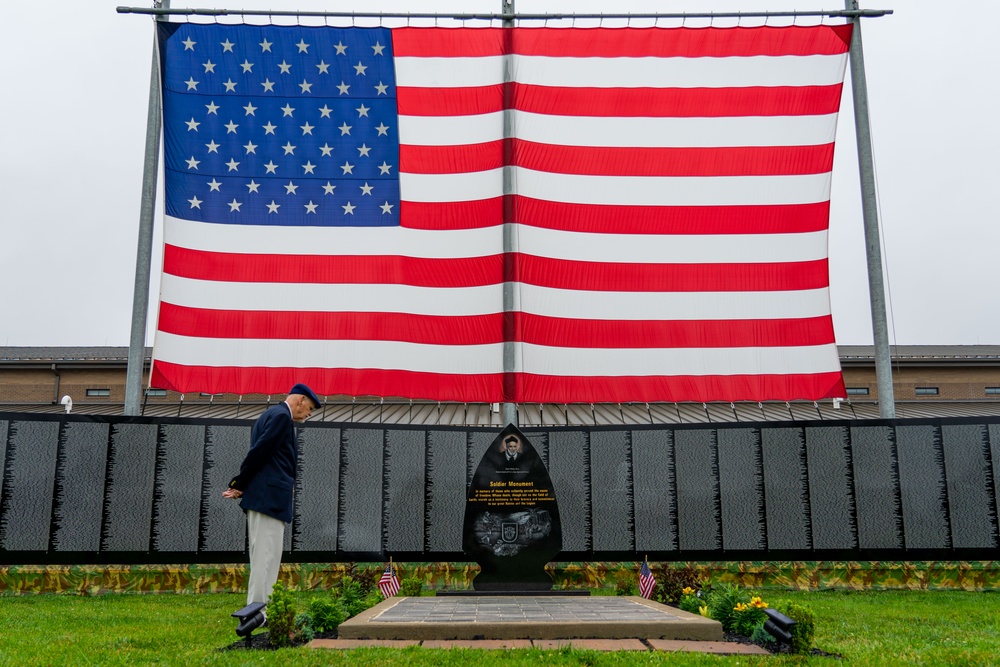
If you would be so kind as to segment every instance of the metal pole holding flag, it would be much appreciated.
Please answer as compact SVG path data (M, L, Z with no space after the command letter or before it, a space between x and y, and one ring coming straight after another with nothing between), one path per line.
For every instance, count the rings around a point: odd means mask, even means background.
M145 357L145 342L149 293L153 231L161 126L162 122L161 111L158 46L154 29L154 36L147 117L147 124L135 276L130 339L125 390L124 415L139 415L142 390L142 379ZM169 9L170 0L161 0L154 3L158 8ZM164 15L157 15L155 21L165 20Z
M510 193L514 192L513 173L509 154L505 154L503 176L504 216L503 246L504 268L503 299L504 322L503 365L505 398L513 396L516 367L515 320L515 280L513 262L516 249L515 244L513 220L510 209L511 201ZM511 49L507 48L504 60L504 138L513 137L512 116L511 83L513 79ZM502 406L502 419L504 425L518 425L516 402L505 401ZM514 0L501 0L504 19L503 27L509 29L514 27L514 17L515 13ZM511 151L510 141L504 141L504 153ZM505 30L506 39L510 39L511 31Z
M850 61L861 190L874 347L877 385L880 415L884 419L895 419L894 391L891 373L891 364L878 219L867 90L863 53L860 16L855 15L850 48ZM859 11L859 0L845 0L845 10Z

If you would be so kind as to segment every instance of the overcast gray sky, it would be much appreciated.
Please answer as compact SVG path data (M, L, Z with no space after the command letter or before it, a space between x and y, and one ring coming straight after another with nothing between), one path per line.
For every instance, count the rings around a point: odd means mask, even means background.
M117 14L114 7L128 0L91 0L85 3L54 3L44 11L32 3L7 3L0 29L0 249L0 345L127 345L129 341L146 115L153 34L150 17ZM864 0L862 7L895 10L892 16L864 21L863 34L891 311L890 330L897 344L1000 344L1000 304L995 257L1000 247L1000 121L1000 49L996 37L1000 8L998 0L965 0L945 5L938 0ZM839 344L870 344L871 331L850 85L845 88L834 168L830 245L832 309ZM516 0L518 12L768 11L842 9L842 0L774 0L656 1ZM172 6L351 11L499 11L501 0L380 0L332 2L185 2L173 0ZM153 330L160 257L162 212L157 210L149 332Z

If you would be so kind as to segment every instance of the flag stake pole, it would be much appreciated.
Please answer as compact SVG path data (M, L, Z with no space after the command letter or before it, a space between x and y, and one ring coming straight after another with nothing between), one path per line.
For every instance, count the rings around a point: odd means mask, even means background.
M893 420L896 416L888 331L875 183L866 78L864 65L860 16L855 16L850 49L850 61L862 204L875 360L877 386L880 418ZM845 0L845 8L850 11L858 11L859 0Z
M503 232L504 281L503 285L504 339L503 347L504 399L501 416L504 425L518 425L517 404L512 401L516 368L515 291L516 287L513 263L516 250L510 194L514 192L513 175L510 156L511 146L510 141L504 141L503 196L504 205ZM511 51L507 48L504 60L504 110L503 115L504 137L513 137L511 87L510 83L513 79ZM515 11L514 0L501 0L504 28L513 28ZM505 34L509 40L511 30L504 30Z
M124 415L135 416L139 414L145 356L145 341L146 335L154 219L161 127L162 123L160 97L159 64L157 37L154 29L154 39L147 116L147 122L137 249L130 338L125 389ZM162 0L154 4L169 11L170 0ZM154 17L158 21L167 19L163 14Z

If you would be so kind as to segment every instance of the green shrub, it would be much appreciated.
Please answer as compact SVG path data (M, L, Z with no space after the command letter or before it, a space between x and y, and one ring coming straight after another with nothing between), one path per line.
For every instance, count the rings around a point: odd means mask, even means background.
M657 590L654 599L663 603L675 603L682 599L684 588L689 588L697 591L702 588L701 578L695 570L689 566L675 567L664 564L653 571L658 583Z
M359 582L349 576L342 577L340 585L339 597L347 614L348 618L355 616L365 609L364 602L362 598L363 594L361 586Z
M303 612L296 615L294 621L295 628L294 633L295 639L304 642L308 642L315 638L315 634L312 617L308 612Z
M295 633L295 610L293 598L290 593L281 582L276 582L267 604L267 625L271 644L277 647L289 646Z
M785 602L775 608L796 622L791 629L792 638L790 644L791 652L799 654L808 654L812 648L815 632L815 618L812 609L808 606Z
M769 644L774 644L777 640L769 633L764 629L764 625L762 622L760 625L754 628L753 632L750 636L753 643L763 647Z
M686 587L681 590L681 595L678 602L679 608L690 613L696 614L700 614L700 608L703 603L698 591L690 587Z
M708 608L709 616L721 623L724 630L730 632L734 631L734 624L736 620L736 606L750 603L750 593L734 584L724 583L713 587L708 591L706 603Z
M362 598L373 590L377 590L377 584L382 575L382 571L376 568L367 567L362 569L357 568L355 564L352 563L349 569L349 574L354 581L358 583Z
M409 597L415 597L420 596L423 585L423 581L419 578L414 577L410 578L406 578L401 581L399 595Z
M625 569L621 569L616 573L615 584L615 594L619 596L630 596L638 594L638 577L634 572Z
M762 627L767 620L764 610L768 605L758 597L753 597L749 603L736 605L732 615L731 626L733 632L748 637L752 637L754 630L758 627Z
M308 607L312 620L312 626L315 632L321 633L333 631L347 618L347 613L342 602L339 598L313 598L310 602Z
M361 611L371 608L382 602L384 598L382 596L381 592L376 588L368 593L361 601L360 608L361 606Z

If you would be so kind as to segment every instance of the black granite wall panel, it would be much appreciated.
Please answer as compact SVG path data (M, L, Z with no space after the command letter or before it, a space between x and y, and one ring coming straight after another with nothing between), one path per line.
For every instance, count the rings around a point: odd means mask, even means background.
M715 431L710 429L674 430L677 494L679 545L681 551L704 550L722 549L720 500L718 494L717 464L715 460Z
M101 525L109 432L110 424L67 421L63 423L60 435L61 453L56 475L52 546L56 551L78 551L97 552L100 548ZM195 533L197 537L197 504L194 509Z
M157 426L153 424L119 423L111 426L111 445L107 468L108 476L105 500L105 517L102 538L102 550L113 551L147 551L150 547L152 507L155 470Z
M991 491L993 495L994 503L994 512L1000 523L1000 424L990 424L988 427L988 434L990 442L992 475L992 484Z
M593 549L597 551L629 551L635 549L634 538L631 444L629 431L601 431L592 431L590 440Z
M677 537L676 483L674 467L673 431L666 429L638 430L632 432L634 505L636 549L641 552L650 551L677 551Z
M906 549L930 548L951 548L948 516L946 483L941 439L939 427L931 425L902 425L896 427L897 453L899 462L900 482Z
M763 469L764 473L768 548L773 550L812 549L808 479L805 444L802 429L795 427L781 428L765 428L761 429Z
M463 483L463 476L466 472L465 465L472 447L465 432L432 430L426 433L426 444L427 480L424 542L430 551L458 552L462 551L462 532L467 490L467 485Z
M894 428L886 426L859 426L850 428L851 446L857 515L858 543L860 549L903 549L902 518L897 461L895 455Z
M381 429L345 428L341 458L339 545L341 551L354 552L380 552L382 532L382 463L385 432Z
M468 433L467 444L466 495L476 469L483 456L500 431L499 428L496 432L488 431L473 431Z
M383 541L388 551L422 551L424 547L424 511L426 484L426 439L424 431L406 430L387 430L386 436L385 471L385 503L384 512L385 534ZM459 463L455 472L449 475L461 499L463 491L461 462L465 457L465 433L456 432L456 450L459 455L452 458Z
M971 421L939 424L925 422L880 425L578 430L534 429L525 434L547 464L560 507L564 552L623 553L755 552L781 551L821 557L824 551L877 551L913 549L996 549L1000 544L998 512L1000 480L1000 424ZM245 519L237 504L220 496L249 449L249 425L188 422L66 418L0 421L0 562L15 563L17 552L102 552L102 559L121 554L125 562L160 553L203 555L240 554L245 548ZM293 552L328 553L333 561L345 552L460 553L461 527L469 478L498 431L304 427L297 428L300 456L294 520L284 545Z
M0 547L9 551L44 551L48 548L53 505L53 490L56 470L59 423L12 420L8 425L7 452L5 464L3 513L0 517Z
M200 514L206 427L202 425L162 424L159 429L157 447L152 526L152 548L157 551L197 551L199 540L199 520Z
M992 548L997 546L997 519L990 487L992 469L988 434L985 425L944 425L942 434L952 539L954 548Z
M225 499L221 495L233 477L238 474L240 466L250 447L250 426L227 426L211 424L206 427L206 445L204 455L200 522L201 526L199 549L207 552L230 551L244 551L246 547L246 520L237 500Z
M548 443L550 464L549 473L552 480L562 525L564 551L590 551L592 542L591 531L591 489L588 433L581 431L552 431Z
M537 452L547 470L549 469L548 442L548 437L549 431L545 430L534 431L532 430L526 430L522 432Z
M8 437L8 429L9 421L5 420L0 420L0 507L2 507L5 498L3 484L4 476L4 472L6 468L6 460Z
M766 550L764 497L760 434L759 430L747 428L736 429L726 428L717 430L723 548L727 550Z
M852 549L857 547L857 530L854 523L855 507L852 479L852 467L849 431L847 427L817 427L805 429L813 548L817 550L834 549Z
M297 475L295 503L296 511L293 527L292 549L300 551L325 551L333 553L337 551L337 531L339 500L341 428L300 428L299 470Z

